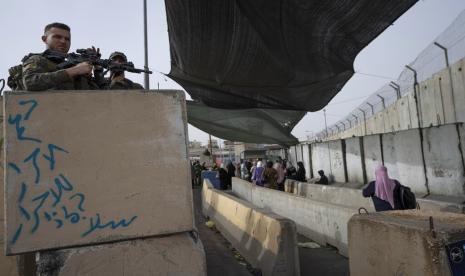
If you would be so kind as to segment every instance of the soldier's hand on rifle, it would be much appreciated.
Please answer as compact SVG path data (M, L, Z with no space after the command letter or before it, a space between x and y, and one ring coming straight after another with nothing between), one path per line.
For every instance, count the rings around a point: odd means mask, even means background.
M99 59L101 55L100 53L100 49L95 47L95 46L90 47L92 48L87 48L87 50L95 52L99 57ZM94 73L96 70L96 73L102 73L100 72L104 70L103 69L102 67L98 65L94 65Z
M86 62L81 62L75 66L65 69L69 76L72 77L78 76L81 75L91 75L93 66L90 64Z

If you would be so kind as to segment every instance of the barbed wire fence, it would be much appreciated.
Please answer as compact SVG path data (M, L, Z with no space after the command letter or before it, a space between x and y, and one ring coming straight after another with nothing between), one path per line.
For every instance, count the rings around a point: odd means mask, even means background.
M465 11L463 11L446 30L445 30L430 44L420 53L414 61L407 65L396 80L387 83L371 95L360 105L342 119L324 129L311 138L314 140L322 140L326 138L348 130L387 108L393 104L402 97L413 91L415 83L419 83L429 78L436 73L465 57Z

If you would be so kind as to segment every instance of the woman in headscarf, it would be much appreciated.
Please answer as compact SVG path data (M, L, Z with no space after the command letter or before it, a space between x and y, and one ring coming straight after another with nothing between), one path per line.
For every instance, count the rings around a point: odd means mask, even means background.
M396 180L390 179L387 172L387 168L381 165L376 168L375 172L375 176L376 180L369 183L369 184L363 191L363 197L371 197L373 201L376 212L382 211L386 211L398 209L396 205L397 205L398 200L395 196L394 190L400 183Z
M263 174L264 176L264 186L268 188L274 189L278 189L277 183L278 175L277 171L273 168L273 164L271 160L266 163L266 167Z
M263 186L264 183L263 179L263 175L264 169L261 161L258 161L256 167L253 172L253 178L252 178L255 184L259 186Z
M298 163L297 161L298 168L296 173L295 180L302 182L306 182L306 171L303 162L299 161Z
M217 177L219 178L220 184L220 189L222 190L226 190L228 187L228 178L229 180L228 172L224 169L224 165L222 162L218 171Z
M232 185L232 177L236 176L235 175L235 169L236 169L232 162L232 161L229 160L227 165L226 168L227 173L228 177L227 182L227 186L229 189Z
M283 162L278 160L277 160L273 167L277 172L278 176L277 182L278 188L278 190L284 191L285 172L285 171L281 162Z

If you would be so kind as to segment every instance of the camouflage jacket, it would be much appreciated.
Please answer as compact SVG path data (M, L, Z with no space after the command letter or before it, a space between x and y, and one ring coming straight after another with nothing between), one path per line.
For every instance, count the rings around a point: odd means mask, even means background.
M30 91L53 90L89 90L100 89L91 77L82 76L78 76L74 78L70 77L65 70L58 70L57 66L61 61L54 60L47 57L47 51L43 52L45 53L32 55L24 60L22 66L22 73L23 83L26 90Z
M143 86L130 80L125 78L124 80L120 81L109 81L109 85L108 83L107 89L112 90L142 90L144 89Z

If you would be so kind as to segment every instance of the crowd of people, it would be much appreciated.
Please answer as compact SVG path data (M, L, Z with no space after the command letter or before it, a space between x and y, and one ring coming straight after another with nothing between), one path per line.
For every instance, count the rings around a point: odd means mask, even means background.
M284 191L284 183L286 179L290 179L302 182L306 182L306 171L303 162L297 162L297 168L289 161L278 156L274 163L272 160L264 160L260 158L255 160L241 160L235 164L229 160L226 164L222 163L218 168L215 163L211 169L212 170L216 170L220 183L220 189L229 189L232 184L232 177L237 177L255 184L259 186L279 190ZM200 186L201 176L202 170L206 170L207 168L204 163L200 164L199 160L192 163L192 186Z

